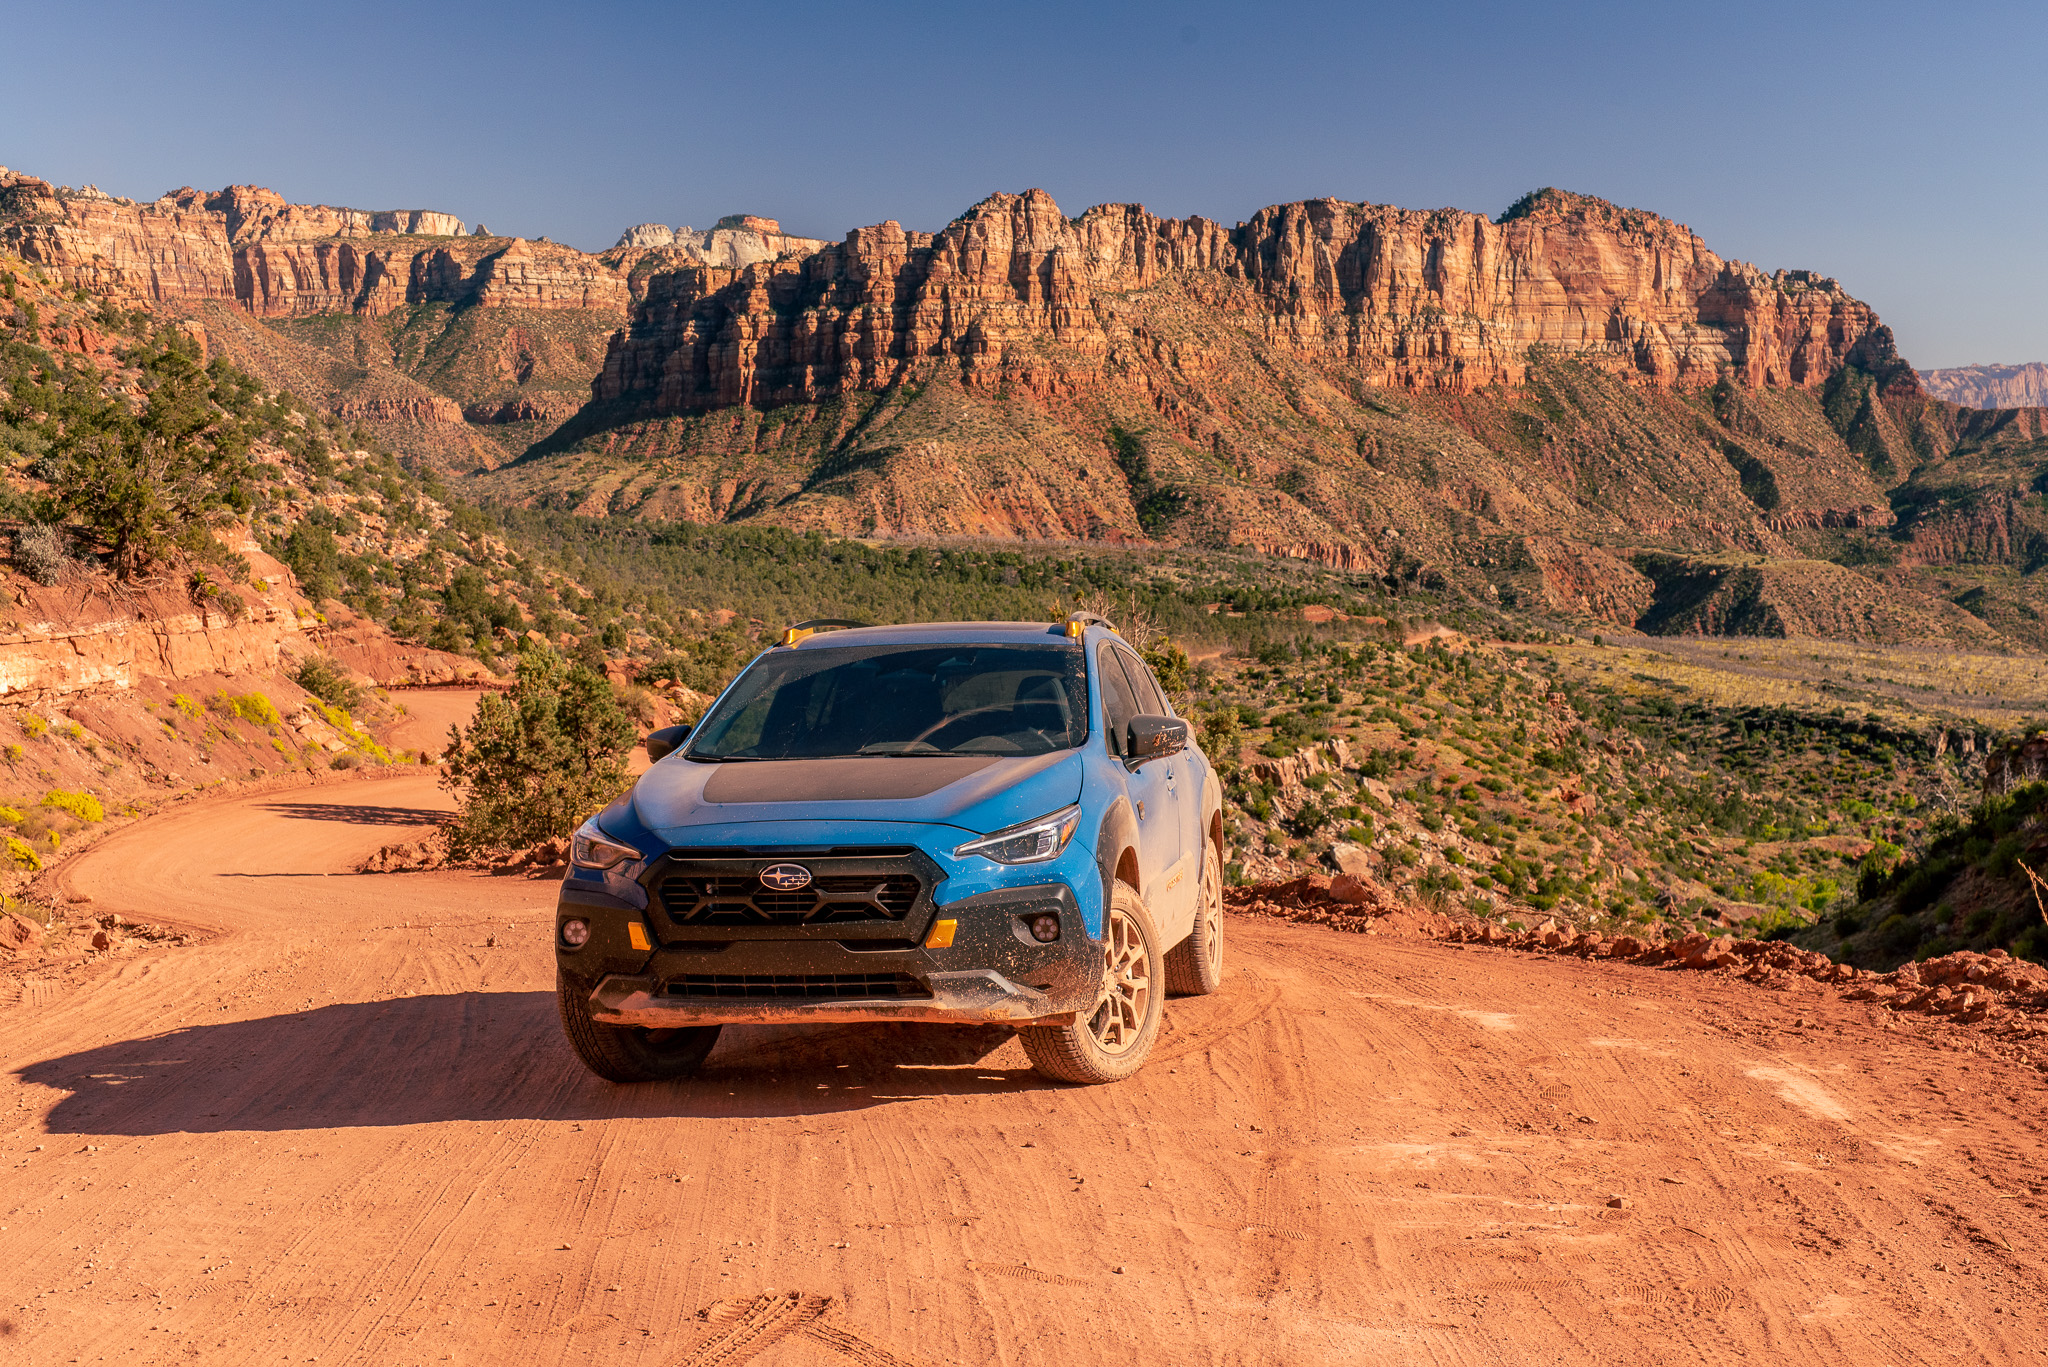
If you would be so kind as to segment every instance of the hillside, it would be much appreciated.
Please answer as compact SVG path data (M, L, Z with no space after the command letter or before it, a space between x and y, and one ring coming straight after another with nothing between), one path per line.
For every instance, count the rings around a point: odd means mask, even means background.
M446 729L416 724L402 690L422 686L488 686L509 663L517 637L542 627L565 649L592 635L578 584L522 558L433 477L412 474L364 432L204 352L205 332L191 321L55 285L33 266L0 253L0 593L10 605L0 623L0 889L34 873L66 837L111 815L228 782L317 779L330 770L410 762L438 749Z

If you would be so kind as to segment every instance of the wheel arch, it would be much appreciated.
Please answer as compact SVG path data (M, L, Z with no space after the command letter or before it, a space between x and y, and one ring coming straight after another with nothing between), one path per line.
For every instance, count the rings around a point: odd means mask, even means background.
M1099 828L1095 847L1102 892L1102 912L1105 922L1116 882L1125 882L1143 898L1144 893L1137 854L1137 824L1128 799L1120 795L1104 814Z

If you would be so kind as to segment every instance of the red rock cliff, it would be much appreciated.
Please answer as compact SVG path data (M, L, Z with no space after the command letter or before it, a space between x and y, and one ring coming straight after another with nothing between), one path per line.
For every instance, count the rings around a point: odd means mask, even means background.
M597 309L623 315L629 298L626 281L597 258L558 244L462 235L464 224L452 216L425 210L375 211L289 204L272 190L238 185L210 195L187 187L145 204L90 193L60 192L45 182L0 171L0 245L92 292L156 303L233 300L262 316L285 317L337 311L379 315L406 304L438 302L549 309Z
M1797 271L1770 275L1715 255L1688 229L1653 215L1551 190L1530 197L1497 222L1456 210L1424 212L1322 199L1271 207L1233 230L1206 219L1163 220L1134 205L1103 205L1069 220L1043 191L990 197L936 235L907 232L893 222L859 230L812 256L722 269L699 265L653 274L593 388L599 400L628 400L656 415L744 403L771 406L886 385L904 365L951 358L969 383L992 380L1040 342L1056 342L1072 355L1106 357L1110 343L1096 306L1105 296L1178 280L1275 342L1342 365L1369 386L1467 391L1522 379L1531 346L1557 348L1663 388L1709 383L1725 370L1753 385L1818 387L1879 324L1872 310L1831 281Z

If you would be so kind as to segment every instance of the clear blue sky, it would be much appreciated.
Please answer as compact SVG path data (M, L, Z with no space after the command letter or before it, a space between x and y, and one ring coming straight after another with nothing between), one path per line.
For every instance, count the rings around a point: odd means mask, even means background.
M1070 214L1107 200L1234 222L1265 204L1320 195L1496 214L1525 190L1553 184L1660 212L1693 226L1722 255L1833 274L1895 326L1903 353L1921 367L2048 358L2048 126L2048 6L2037 4L1355 4L833 4L449 3L114 3L14 5L6 19L7 75L0 83L0 165L146 199L175 186L259 182L303 202L442 209L504 231L601 249L633 222L695 223L742 210L780 218L790 230L828 238L885 218L932 230L990 191L1045 187Z

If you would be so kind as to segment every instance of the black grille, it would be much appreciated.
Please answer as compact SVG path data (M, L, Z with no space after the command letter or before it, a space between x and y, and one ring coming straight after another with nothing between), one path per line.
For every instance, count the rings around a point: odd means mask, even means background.
M709 925L789 924L900 920L910 912L923 888L920 879L911 873L831 874L816 877L810 886L796 891L776 891L763 886L753 872L738 874L678 873L663 879L658 888L666 913L678 923Z
M669 982L664 989L667 996L687 998L810 999L928 998L931 994L912 977L902 974L870 975L689 975Z

